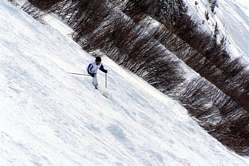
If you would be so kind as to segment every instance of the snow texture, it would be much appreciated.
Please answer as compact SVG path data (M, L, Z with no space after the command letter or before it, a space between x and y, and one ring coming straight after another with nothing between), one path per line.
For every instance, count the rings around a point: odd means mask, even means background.
M231 45L234 45L241 55L243 55L248 61L249 57L248 52L249 44L248 39L249 41L249 10L248 6L249 2L246 0L227 0L225 1L219 1L219 10L217 10L217 18L222 22L225 29L225 33L231 43Z
M225 37L227 41L227 49L231 54L232 58L234 58L242 56L249 61L249 57L248 53L249 43L248 44L249 36L249 9L248 4L249 4L247 0L217 0L217 4L214 12L211 11L210 4L209 0L198 0L200 1L192 0L185 0L185 1L189 8L188 13L198 24L199 29L207 33L212 34L214 33L216 24L217 24L219 32L218 37L218 41ZM207 12L209 16L209 19L204 18Z
M112 165L121 166L149 166L153 165L186 166L236 166L249 165L248 160L235 154L227 149L209 135L195 122L188 116L187 111L176 102L163 95L153 88L135 76L122 69L106 57L102 60L109 70L108 89L104 89L104 75L99 73L99 81L102 85L102 90L98 91L93 88L89 77L69 74L73 72L85 74L86 65L94 59L85 52L75 43L51 27L40 24L29 16L2 0L0 6L0 102L0 165L9 166L104 166Z

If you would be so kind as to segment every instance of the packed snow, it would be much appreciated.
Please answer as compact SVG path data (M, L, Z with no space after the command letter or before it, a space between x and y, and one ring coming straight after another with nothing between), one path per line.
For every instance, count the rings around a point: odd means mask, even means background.
M135 76L121 68L105 56L103 62L109 71L108 82L108 88L104 89L104 74L99 73L100 90L95 90L91 84L91 78L87 76L74 75L69 73L85 73L86 65L94 59L85 52L74 42L53 28L39 23L26 14L4 0L0 2L0 101L0 165L7 166L104 166L112 165L121 166L163 165L178 166L245 166L249 164L248 160L230 151L209 135L188 115L186 110L177 102L162 94Z

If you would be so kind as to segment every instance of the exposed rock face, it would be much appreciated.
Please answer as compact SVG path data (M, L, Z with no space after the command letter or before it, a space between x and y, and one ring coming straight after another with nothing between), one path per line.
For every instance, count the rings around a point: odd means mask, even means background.
M249 79L248 64L244 59L240 58L232 59L225 48L225 39L217 43L216 36L205 33L199 30L191 17L186 14L188 9L182 0L80 0L31 0L25 5L24 9L37 17L44 13L53 12L57 14L75 30L73 37L85 50L92 51L99 49L119 64L127 68L143 78L149 83L164 93L169 95L181 101L182 103L207 131L223 143L240 154L249 154L249 129L248 125L249 121ZM43 10L38 13L33 7Z

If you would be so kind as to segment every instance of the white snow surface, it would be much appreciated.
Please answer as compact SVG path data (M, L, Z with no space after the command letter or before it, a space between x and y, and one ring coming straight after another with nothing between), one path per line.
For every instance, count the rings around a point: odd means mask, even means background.
M220 0L218 4L219 4L219 8L217 8L217 18L222 22L225 29L225 34L228 38L231 44L234 45L241 55L243 55L248 61L249 59L249 30L249 1L247 0Z
M217 22L219 33L217 38L219 42L224 36L227 41L227 51L229 51L232 59L242 56L249 62L249 50L248 52L249 44L249 0L217 0L217 5L215 9L214 13L212 13L210 6L209 0L185 0L186 3L189 9L188 12L191 17L198 23L198 28L204 32L211 34L214 34L215 26ZM206 19L206 12L209 16L209 20Z
M0 4L0 98L0 166L110 166L154 166L158 165L167 166L243 166L249 165L248 160L230 151L209 135L188 115L186 110L177 103L159 92L135 76L122 69L108 58L103 58L104 64L109 71L108 84L108 89L104 89L104 75L99 72L99 79L101 86L101 91L93 89L90 78L69 74L69 72L85 73L86 66L93 58L86 53L75 43L53 28L40 24L22 11L2 0Z

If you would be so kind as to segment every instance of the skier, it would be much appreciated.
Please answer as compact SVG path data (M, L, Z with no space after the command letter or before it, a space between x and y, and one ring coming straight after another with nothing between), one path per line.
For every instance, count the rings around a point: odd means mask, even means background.
M102 72L106 73L108 72L101 63L101 57L96 57L95 62L89 64L87 68L87 71L89 75L93 78L92 83L94 85L95 89L98 89L97 73L97 72L99 68Z

